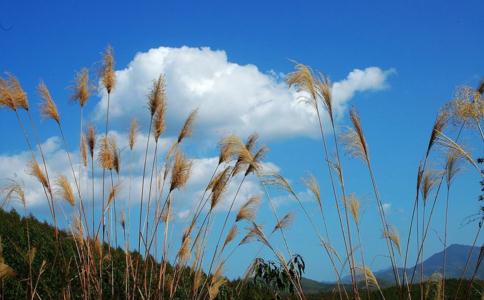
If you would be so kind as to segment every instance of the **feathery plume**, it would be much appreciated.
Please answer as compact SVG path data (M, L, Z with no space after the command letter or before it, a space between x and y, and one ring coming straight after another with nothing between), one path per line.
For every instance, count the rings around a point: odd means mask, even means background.
M264 155L268 152L268 148L266 146L262 146L253 156L252 162L249 165L245 173L245 176L247 176L253 172L257 172L261 170L262 168L262 166L261 161Z
M178 256L182 265L183 264L190 258L190 241L191 243L190 235L183 235L182 239L182 243L178 253Z
M30 175L31 175L37 178L37 179L49 192L51 191L48 180L40 166L37 161L35 159L31 161L30 166Z
M74 206L75 202L75 197L72 189L70 184L68 180L65 175L61 175L57 177L56 183L59 189L58 192L61 197L65 200L72 206Z
M23 188L17 181L13 180L11 180L11 184L8 185L3 188L2 188L1 192L4 193L4 197L2 198L6 199L1 203L0 204L0 208L4 208L4 207L10 200L15 199L19 200L24 207L26 206L26 202L25 193Z
M469 152L467 151L460 145L447 136L442 132L438 132L438 136L436 140L436 143L451 150L454 150L456 154L463 158L467 161L482 175L481 171Z
M29 110L29 104L26 92L23 89L20 83L16 77L11 74L8 74L8 86L10 94L12 98L12 100L15 104L15 107L20 107L27 111Z
M208 185L208 189L211 189L212 193L211 200L211 209L214 209L215 207L219 202L223 193L225 192L228 181L230 177L231 170L232 170L230 166L227 166L224 170L218 173Z
M237 226L234 224L227 235L223 245L223 249L224 248L236 237L237 233Z
M114 158L112 149L110 143L109 139L106 135L101 139L101 143L100 147L98 151L98 161L100 165L103 169L112 169L114 166Z
M445 111L441 111L438 115L434 123L429 141L426 154L427 158L433 145L439 135L440 131L441 133L447 122L448 118L448 113Z
M446 180L448 187L452 183L453 179L458 172L460 171L459 160L461 157L459 153L454 149L450 149L447 154L446 168L445 172L446 176Z
M242 142L240 140L237 136L233 135L228 135L221 140L219 144L220 144L219 164L226 162L233 156L237 153L237 149L238 149L243 146Z
M155 141L159 141L158 140L160 136L165 130L165 115L166 105L162 104L160 105L159 105L154 116L153 123L153 134L155 138Z
M81 135L80 148L80 154L84 167L87 167L88 161L87 155L88 151L88 148L86 140L87 139L84 133Z
M14 111L16 111L16 104L9 88L8 83L7 81L1 78L0 79L0 107L6 107Z
M103 62L102 66L101 73L102 82L108 93L112 93L111 92L115 85L114 59L112 47L108 46L105 51L103 57Z
M332 121L333 117L332 96L331 83L328 77L324 74L320 73L317 80L316 81L316 90L322 101L324 106L326 109Z
M311 192L316 200L322 211L322 202L319 184L314 176L315 175L310 174L308 177L303 179L303 181L306 186Z
M91 158L94 156L94 152L96 141L95 130L93 126L89 126L87 136L87 142Z
M84 67L81 71L76 74L74 90L74 95L73 93L72 98L74 101L78 101L81 108L86 104L90 95L89 77L88 70Z
M258 206L260 201L260 197L258 196L253 196L248 199L246 203L241 207L236 216L236 222L240 222L238 221L243 220L253 221L255 218L257 206Z
M222 271L224 266L223 262L221 263L220 263L211 279L209 287L208 286L209 299L212 300L216 298L219 292L220 287L224 284L225 284L226 280L222 275Z
M58 112L57 108L45 83L41 81L38 86L38 91L40 95L42 100L41 109L41 113L44 118L48 119L52 119L58 123L59 125L60 123L60 116Z
M436 173L436 172L431 170L429 171L425 171L423 174L420 191L421 191L422 197L424 201L425 203L427 199L430 192L433 188L437 182Z
M399 252L399 254L401 254L400 250L401 252L400 244L401 246L399 234L395 228L395 227L392 226L385 230L384 230L383 234L384 238L386 238L390 240L397 248Z
M174 189L178 189L182 187L187 183L192 165L192 162L186 159L184 155L179 151L178 151L175 156L172 172L170 191L173 191Z
M360 218L360 203L358 199L355 194L356 193L352 193L347 197L346 198L346 206L350 211L356 224L359 224Z
M129 139L129 144L130 150L133 150L134 145L135 145L138 129L138 123L136 119L132 119L129 132L129 136L128 141Z
M364 275L364 279L365 277L368 281L368 283L380 289L380 287L376 277L372 271L371 270L371 269L366 266L362 267L358 267Z
M359 157L368 162L369 160L368 150L366 140L364 136L359 116L356 110L354 108L350 110L350 118L354 128L349 128L347 132L343 134L342 139L346 147L347 152L350 156L355 157Z
M166 84L164 75L160 75L157 80L153 81L153 86L151 91L149 97L148 107L151 115L153 117L157 111L160 105L164 105L166 101Z
M311 69L307 66L303 64L295 64L295 71L288 74L286 78L286 81L289 86L295 86L299 89L297 90L306 92L310 95L311 99L313 105L316 105L317 90L315 84L313 75Z
M112 186L110 191L106 205L106 208L109 207L113 200L115 200L115 199L119 192L120 188L120 184L115 184L117 185Z
M283 229L289 227L292 223L294 219L294 215L290 212L289 212L280 219L275 226L272 232L272 233L276 231L277 230Z
M191 136L193 123L195 120L196 116L198 112L198 109L195 109L190 113L183 126L179 134L177 141L178 145L184 138Z
M113 158L113 168L118 175L120 171L120 155L115 136L110 136L109 141L110 147L112 154L111 154Z

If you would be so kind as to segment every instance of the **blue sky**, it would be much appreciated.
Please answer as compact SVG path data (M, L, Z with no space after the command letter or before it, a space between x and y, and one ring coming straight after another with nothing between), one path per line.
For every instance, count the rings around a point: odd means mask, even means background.
M334 82L342 82L354 70L377 66L385 80L367 89L359 89L347 100L337 127L342 128L347 124L347 107L355 106L360 113L379 185L384 202L391 204L388 217L404 238L406 233L414 192L416 169L424 151L435 115L441 106L452 98L456 86L464 84L475 86L482 77L484 45L481 38L484 21L481 14L484 4L480 1L467 1L460 3L453 1L335 1L323 3L306 1L276 2L245 1L238 3L223 1L200 2L174 1L170 3L147 1L142 3L111 1L1 1L0 9L0 71L8 71L18 76L33 104L39 101L35 88L40 79L44 80L51 90L63 117L66 132L79 132L78 107L68 101L75 72L85 67L97 70L103 49L109 44L114 46L117 70L126 69L137 53L145 53L151 49L178 49L183 46L194 48L196 60L219 51L220 69L230 62L240 66L253 65L258 68L256 74L272 80L268 83L275 94L282 84L279 77L293 70L292 59L327 73ZM306 127L290 135L279 134L275 137L264 127L261 142L267 143L271 150L265 160L278 166L301 193L306 192L299 179L310 171L318 177L327 206L333 240L337 239L336 217L325 166L321 156L320 141ZM376 209L366 170L361 162L344 158L344 164L348 189L357 193L363 202L364 211L362 221L365 251L375 270L389 265L381 256L384 245L376 218ZM470 244L476 225L461 226L466 217L477 211L478 177L468 168L455 183L452 197L450 242ZM294 251L302 254L308 263L307 276L318 280L332 280L331 268L294 202L282 200L279 207L282 213L293 210L297 218L289 231L290 241ZM3 109L0 113L1 138L0 156L9 159L27 149L13 115ZM207 113L194 133L200 136L184 148L193 157L201 159L216 156L216 149L210 146L215 134L204 133L215 128ZM242 273L256 247L247 245L247 251L240 251L240 257L228 263L227 274L232 277ZM187 111L174 104L174 111L184 112L168 120L169 133L176 132ZM101 98L93 96L84 114L94 122L102 106L97 106ZM482 154L482 145L476 142L477 135L470 132L464 136L464 142L477 154ZM41 125L43 140L58 134L54 124L43 121ZM425 252L430 254L441 249L437 234L432 233ZM265 114L264 126L281 123L280 110ZM267 205L263 203L258 220L270 227L272 220ZM129 112L119 116L116 130L122 131L122 124L129 118ZM178 62L184 58L183 53L173 58L175 64L166 69L176 72ZM41 218L46 217L41 207L33 205L32 210ZM439 168L442 156L436 153L432 167ZM77 137L73 136L68 140L74 152L77 147ZM436 219L432 228L441 233L441 219ZM307 201L305 205L316 212L316 203ZM143 107L145 99L129 99ZM209 105L224 106L215 97ZM289 129L297 127L295 123L283 125ZM205 52L196 47L210 47ZM37 106L33 105L34 115L38 112ZM274 240L275 244L282 247L280 241Z

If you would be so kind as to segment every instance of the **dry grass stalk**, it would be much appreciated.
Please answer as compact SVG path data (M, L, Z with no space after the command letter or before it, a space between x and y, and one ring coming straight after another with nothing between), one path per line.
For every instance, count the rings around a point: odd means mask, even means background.
M83 134L81 134L80 147L80 154L82 162L85 168L88 164L88 150L87 139L85 135Z
M482 175L480 171L479 167L472 157L473 156L460 145L453 140L447 136L442 132L438 131L438 136L436 139L436 143L451 150L455 151L455 153L467 161Z
M72 99L79 102L80 107L83 108L84 106L87 102L89 98L91 93L91 89L89 83L89 71L85 68L84 67L81 71L76 74L74 90L74 94L72 95Z
M109 137L105 136L101 139L101 143L98 152L98 162L100 166L104 169L112 169L114 166L114 158L112 149Z
M236 216L236 222L238 222L242 220L252 221L255 219L257 207L259 205L260 201L260 197L258 196L253 196L248 199L240 209L238 212Z
M30 166L30 175L34 176L49 192L50 194L51 189L48 181L47 178L44 173L37 161L35 159L31 161Z
M437 183L437 172L432 170L428 171L425 171L423 175L420 189L422 198L423 198L424 202L426 202L429 195L431 191L435 186Z
M118 194L121 187L120 183L112 186L109 194L108 197L106 205L106 210L109 207L113 200L115 200L115 199Z
M156 142L157 141L161 135L165 130L165 117L166 105L159 105L154 115L153 122L153 134Z
M157 80L153 81L153 86L151 90L150 94L148 97L148 108L150 112L151 116L154 116L160 105L164 105L166 101L166 84L164 75L160 75Z
M317 202L321 210L323 209L321 195L320 188L318 183L315 177L311 174L306 178L303 179L303 181L306 187L310 190Z
M190 235L183 235L182 242L180 249L178 253L178 256L181 264L184 264L190 257L190 244L191 242Z
M442 132L448 120L449 115L448 114L445 110L442 110L438 115L434 123L428 145L426 154L427 158L429 154L431 149L439 135L440 132Z
M389 226L389 229L383 231L383 237L388 239L396 246L399 253L401 254L401 244L399 235L395 227L391 226Z
M6 107L14 111L16 111L16 104L12 95L9 89L8 82L2 78L0 78L0 107Z
M460 159L461 157L458 151L454 149L450 149L447 154L447 158L445 174L446 178L447 185L450 186L455 176L461 169L459 165Z
M213 210L217 205L221 199L224 192L225 192L230 175L231 171L232 170L230 166L227 166L224 170L218 173L213 179L209 185L209 187L212 191L211 196L211 205L210 209Z
M355 223L358 224L359 224L360 220L360 202L356 196L355 193L351 193L346 199L346 203L345 204L346 206L349 210L350 211Z
M317 92L317 87L316 89L314 78L311 69L307 66L303 64L296 64L294 72L287 74L286 81L289 86L295 86L299 89L297 90L306 92L310 95L313 105L316 106Z
M8 78L7 81L10 95L12 96L12 100L15 104L16 107L18 107L22 108L27 111L29 110L29 104L26 92L23 89L20 83L16 77L11 74L8 74Z
M355 109L351 109L350 114L350 118L354 128L349 128L346 133L343 134L342 139L346 147L346 150L349 155L353 157L361 158L368 163L369 161L369 156L367 144L363 132L360 119L358 114Z
M188 117L185 121L183 126L178 136L177 143L179 144L184 139L191 136L192 134L192 130L193 124L195 120L196 116L198 112L198 109L195 109L190 113Z
M252 161L249 165L246 172L245 171L245 176L247 176L252 173L255 172L259 172L262 168L261 160L268 151L268 148L265 146L261 146L257 152L253 155Z
M95 150L96 139L95 130L93 126L89 126L87 136L87 142L91 158L94 156L94 148Z
M132 151L136 141L138 130L138 123L136 119L132 119L130 126L129 134L128 138L128 142L130 150Z
M280 230L288 227L292 224L294 219L294 215L290 212L289 212L280 219L274 227L272 233L276 231L276 230Z
M172 171L171 178L170 191L181 188L187 183L190 173L192 165L192 162L186 159L186 157L179 150L175 156Z
M114 62L113 50L111 46L108 46L105 51L103 57L103 62L102 66L101 73L102 82L108 93L109 94L110 94L115 85L115 81Z
M60 196L72 206L74 206L75 202L75 197L71 186L66 176L62 175L61 175L57 178L56 183L58 187L58 192Z
M234 224L227 235L223 245L223 249L224 248L236 237L238 230L237 231L237 226Z
M38 91L40 95L42 100L41 109L41 113L44 118L53 120L60 124L60 116L58 112L57 108L45 83L41 81L38 86Z
M218 265L214 274L211 279L209 287L208 286L209 299L212 300L216 298L219 292L220 287L224 284L225 284L226 280L225 277L223 277L222 273L224 265L223 262Z
M333 123L334 120L332 102L332 90L331 83L329 79L325 74L319 73L319 75L316 81L316 88L317 92L321 99L324 107L325 107Z

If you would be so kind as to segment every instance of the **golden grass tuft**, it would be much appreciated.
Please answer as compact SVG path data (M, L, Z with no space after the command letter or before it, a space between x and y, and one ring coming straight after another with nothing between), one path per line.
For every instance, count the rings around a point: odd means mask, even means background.
M71 186L66 176L62 175L60 175L59 177L58 175L56 182L58 189L58 194L66 201L72 206L74 206L75 202L75 197Z
M333 117L332 96L332 90L331 83L329 79L325 74L319 73L319 75L315 83L316 87L316 90L322 101L324 106L326 109L332 121L334 120Z
M223 247L224 248L232 241L233 241L237 234L238 233L237 226L234 224L228 233L224 242Z
M434 123L428 145L426 154L427 158L430 152L430 151L436 140L439 135L440 132L442 132L448 120L449 115L448 115L447 111L443 110L438 114L438 115Z
M322 210L323 209L321 196L320 189L319 185L314 175L310 174L307 178L303 178L303 181L306 187L310 190L317 202L321 209Z
M91 158L94 157L94 152L96 141L95 129L93 126L89 126L87 134L87 142Z
M85 168L86 166L87 168L88 160L88 150L87 139L84 133L81 135L80 148L80 154L82 162Z
M8 82L2 78L0 78L0 107L6 107L14 111L16 110L16 104L13 98L9 89Z
M128 138L128 142L130 150L133 150L134 144L135 146L138 130L138 123L136 119L132 119L130 126L129 134Z
M60 116L57 109L55 102L54 102L48 89L44 82L41 81L38 86L38 91L40 95L42 100L41 107L41 113L44 118L53 120L60 124Z
M397 248L399 253L401 254L401 246L400 237L395 227L391 226L389 226L388 229L384 230L383 234L384 238L386 238L390 240Z
M112 93L111 92L115 85L115 81L114 62L113 50L111 46L108 46L105 51L103 57L103 62L102 66L101 73L102 82L108 93Z
M155 136L155 141L159 141L158 140L161 135L165 130L166 126L165 123L165 119L166 105L162 104L164 105L159 105L154 115L153 124L153 129L152 127L154 138Z
M252 196L245 202L239 210L236 216L236 222L238 222L242 220L252 221L255 219L257 207L259 205L260 201L260 197L258 196Z
M16 77L11 74L8 74L8 84L9 90L16 107L20 107L27 111L29 110L29 104L26 92L23 89L20 83Z
M195 120L196 116L198 112L198 109L194 109L189 115L185 121L183 126L178 136L177 143L179 144L184 139L191 136L192 134L192 130L193 124Z
M296 86L298 89L298 91L303 91L308 93L313 101L313 105L316 105L315 101L317 96L317 91L315 83L313 74L310 68L303 64L296 64L295 68L296 71L289 73L286 78L286 81L289 86Z
M74 90L74 95L73 93L72 98L74 101L78 101L81 108L86 104L90 96L91 90L90 92L89 78L89 74L88 69L84 68L76 74Z
M369 157L367 144L363 132L360 119L357 112L354 108L350 110L350 118L354 128L349 128L346 133L343 134L342 138L344 145L345 143L346 150L349 155L353 157L358 157L363 159L364 161L369 162Z
M210 284L208 288L209 299L212 300L216 298L222 285L225 284L226 280L222 273L224 265L223 263L224 262L220 263L216 269L216 270L210 281Z
M433 170L428 170L423 173L422 178L421 185L420 189L423 201L426 202L429 195L431 191L435 186L437 183L437 172Z
M345 204L346 206L349 210L350 211L355 223L358 224L359 224L360 218L360 202L356 196L355 193L351 193L347 198L346 196L346 202Z
M280 219L274 227L273 231L271 232L275 232L277 230L283 229L288 227L292 224L294 219L294 215L290 212L289 212Z
M110 205L115 199L118 194L121 187L120 183L112 186L109 193L108 198L106 205L106 208L110 206Z
M184 234L182 238L182 243L178 253L179 261L180 259L181 264L184 264L190 257L190 245L191 241L189 233L188 235L186 235Z
M98 152L98 162L100 166L104 169L112 169L114 166L114 158L112 149L109 138L105 136L101 139L101 143Z
M174 161L172 170L171 177L170 191L181 188L186 185L189 177L192 165L192 162L187 159L180 151L177 151Z
M35 159L30 162L30 175L34 176L49 192L51 191L49 183L46 176L38 163Z
M218 173L212 180L209 184L208 187L212 191L211 200L211 209L214 209L220 201L223 194L225 192L232 168L228 165L224 170Z
M164 75L160 75L157 80L153 81L153 86L150 92L150 94L148 98L148 106L151 116L153 117L157 111L160 106L161 105L165 105L166 99L166 86L165 79Z
M460 155L458 151L454 149L449 149L447 156L445 173L447 185L450 186L455 176L461 169L460 165L459 164L461 156Z

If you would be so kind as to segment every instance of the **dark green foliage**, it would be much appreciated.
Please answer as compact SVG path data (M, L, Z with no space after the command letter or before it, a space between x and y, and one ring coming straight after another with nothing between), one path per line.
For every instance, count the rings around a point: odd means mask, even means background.
M27 256L28 248L27 229L28 227L31 244L37 250L32 268L32 277L35 285L43 260L46 265L45 272L41 275L37 289L37 293L44 299L62 299L65 295L72 299L82 299L81 285L78 275L77 264L78 256L74 240L72 236L63 231L59 231L59 237L57 242L54 233L54 228L46 223L40 222L31 216L22 217L14 210L7 212L0 209L0 235L4 249L3 254L6 263L14 269L16 273L15 278L8 278L0 282L0 299L31 299L27 296L31 293L28 282L29 274L29 266ZM125 253L121 248L113 249L104 243L103 249L104 253L110 253L103 263L103 294L105 299L125 299L125 275L124 271L126 267ZM272 299L271 295L266 289L256 286L252 283L245 284L238 294L236 288L241 281L235 280L223 285L217 299ZM190 299L192 290L193 274L189 268L183 268L175 299ZM141 270L148 263L148 270L158 271L161 265L151 257L143 261L138 252L131 252L130 256L134 263L139 262ZM167 264L167 275L173 274L173 267ZM91 299L97 299L94 288L91 292ZM156 287L156 280L154 280L152 287ZM128 285L132 286L133 282L131 280Z

